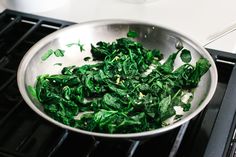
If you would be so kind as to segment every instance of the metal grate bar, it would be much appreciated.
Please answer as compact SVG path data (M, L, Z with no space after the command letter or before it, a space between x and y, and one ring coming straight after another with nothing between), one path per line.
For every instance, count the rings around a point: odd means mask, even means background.
M24 144L26 144L32 136L34 134L28 134L28 136L25 136L17 146L15 150L15 151L19 151L23 148ZM39 124L38 119L37 122L36 120L30 129L30 132L33 133L34 133L36 129L37 129Z
M86 157L91 157L94 152L100 143L100 141L99 140L95 140L92 146L90 146L90 148L86 155Z
M6 12L6 14L11 15L18 15L23 17L26 18L32 19L32 17L35 19L42 21L43 21L48 24L51 25L56 25L60 27L67 26L74 24L75 24L74 22L64 21L51 18L44 17L30 14L20 12L7 9L3 12Z
M132 144L131 144L129 149L127 153L127 157L133 157L135 153L135 152L140 144L141 141L132 141Z
M186 122L186 123L182 125L177 135L174 143L170 152L169 157L175 157L180 146L184 136L187 128L189 124L189 122Z
M0 85L0 92L4 89L6 88L4 87L7 87L11 81L15 78L16 78L16 74L14 73L15 72L9 69L0 68L0 72L5 76L1 76Z
M20 18L22 17L18 16L14 19L12 19L12 21L6 26L2 29L0 31L0 35L1 35L14 25L22 19Z
M3 157L31 157L25 154L14 152L4 149L0 148L0 156Z
M49 154L48 157L51 157L56 151L64 142L67 138L69 133L68 130L64 130L64 134L61 135L63 136L61 136L59 141L58 142L53 148Z
M38 21L40 22L36 22L38 23L36 24L32 27L18 40L17 41L6 53L6 54L10 54L14 49L26 39L31 33L41 25L42 21Z
M234 142L231 143L232 146L230 147L232 147L230 152L228 156L229 157L235 157L236 155L236 143Z
M0 128L3 124L4 126L4 122L5 124L9 118L14 115L14 113L19 107L22 103L22 100L12 108L0 121Z

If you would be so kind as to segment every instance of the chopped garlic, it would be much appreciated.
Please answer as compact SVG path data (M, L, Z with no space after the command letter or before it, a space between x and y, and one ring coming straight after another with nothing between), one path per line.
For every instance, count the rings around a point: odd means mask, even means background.
M187 104L189 100L193 95L194 94L187 92L189 93L185 93L181 98L181 101L186 104Z
M184 115L186 113L182 110L184 109L180 106L175 106L173 107L176 112L176 115Z
M112 61L112 62L115 61L119 60L120 57L116 56L115 56Z
M139 97L141 98L145 96L142 92L139 92Z
M120 82L120 78L119 76L116 80L116 84L119 84Z

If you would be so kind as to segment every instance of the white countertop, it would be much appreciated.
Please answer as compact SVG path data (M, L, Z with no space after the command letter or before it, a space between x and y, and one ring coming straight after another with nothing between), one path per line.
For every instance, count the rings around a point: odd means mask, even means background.
M141 4L128 3L123 0L48 0L0 0L0 12L6 8L22 11L38 15L64 20L75 22L82 22L100 19L132 19L151 22L159 24L166 25L186 34L187 34L204 45L209 40L211 36L235 24L236 22L236 0L157 0L153 2ZM236 53L236 30L217 40L206 46L206 47ZM18 5L16 6L14 1L17 1Z

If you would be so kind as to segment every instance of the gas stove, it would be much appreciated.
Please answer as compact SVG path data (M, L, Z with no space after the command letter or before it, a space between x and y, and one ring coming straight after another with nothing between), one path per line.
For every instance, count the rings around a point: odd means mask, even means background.
M236 101L236 67L235 69L236 58L235 54L208 49L216 64L219 75L217 89L214 96L205 109L196 117L190 121L179 127L166 133L147 139L139 141L131 140L105 139L98 138L69 131L58 127L48 122L40 117L29 108L22 98L17 87L16 74L18 66L22 58L29 48L42 38L55 31L75 23L64 21L8 10L5 10L0 15L0 117L0 156L7 157L62 157L70 155L93 157L97 156L130 157L158 156L165 157L196 157L202 156L209 157L219 157L223 156L230 157L236 156L235 152L236 148L236 134L235 127L236 121L235 117Z

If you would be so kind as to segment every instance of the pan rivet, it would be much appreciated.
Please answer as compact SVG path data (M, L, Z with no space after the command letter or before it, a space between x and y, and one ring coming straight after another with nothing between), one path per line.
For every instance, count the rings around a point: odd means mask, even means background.
M178 41L178 43L177 41L175 45L176 49L178 49L179 50L183 48L183 43L180 41Z

